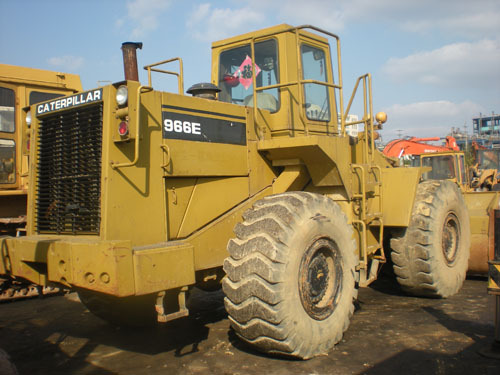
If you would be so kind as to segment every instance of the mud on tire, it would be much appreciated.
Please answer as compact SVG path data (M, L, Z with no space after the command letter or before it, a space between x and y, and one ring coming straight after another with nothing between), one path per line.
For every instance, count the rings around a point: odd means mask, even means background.
M391 239L391 257L395 274L399 283L404 291L414 295L445 298L459 292L465 278L468 265L470 242L470 226L468 212L462 195L454 183L445 181L424 181L418 185L413 209L409 225L401 236Z
M296 192L269 196L259 201L243 215L244 221L235 227L236 238L229 241L228 248L230 255L224 262L224 269L227 274L222 283L225 296L225 305L232 326L239 337L263 352L297 357L306 359L329 351L341 338L348 325L354 310L353 302L357 295L355 283L355 243L352 237L352 229L339 206L330 199L321 195L302 192Z

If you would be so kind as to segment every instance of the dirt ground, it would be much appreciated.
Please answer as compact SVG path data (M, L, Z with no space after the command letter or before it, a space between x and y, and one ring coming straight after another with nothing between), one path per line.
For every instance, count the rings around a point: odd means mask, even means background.
M402 295L392 279L383 278L370 287L360 290L359 307L344 338L329 354L306 361L272 358L254 351L240 342L231 329L223 307L221 292L199 293L193 298L190 317L171 322L156 329L127 329L112 327L88 312L73 293L62 296L0 304L0 347L9 353L20 374L121 374L260 374L439 374L500 375L500 360L485 358L479 353L491 347L494 331L494 298L486 293L487 279L468 279L459 295L444 300L415 298Z

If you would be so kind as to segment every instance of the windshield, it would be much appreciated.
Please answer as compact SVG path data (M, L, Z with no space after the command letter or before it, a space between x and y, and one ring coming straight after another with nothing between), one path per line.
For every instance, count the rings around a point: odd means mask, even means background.
M43 101L47 101L53 99L64 96L66 94L54 93L42 92L36 91L32 91L29 96L29 105L36 104Z
M421 165L425 167L432 167L432 170L423 174L423 178L426 180L438 180L451 179L456 178L454 158L452 155L443 155L443 156L421 157Z
M255 63L252 63L251 54L252 56L250 43L246 45L222 52L220 56L219 83L219 87L221 91L219 94L219 100L225 102L248 106L254 106L253 93L252 66L255 70L256 87L262 87L279 84L279 77L276 42L273 38L263 42L255 43ZM275 113L279 108L280 98L278 89L274 88L257 92L257 106Z

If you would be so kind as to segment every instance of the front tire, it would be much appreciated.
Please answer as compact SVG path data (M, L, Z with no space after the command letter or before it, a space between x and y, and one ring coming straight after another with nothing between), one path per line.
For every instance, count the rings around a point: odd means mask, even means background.
M321 195L302 192L296 192L269 196L259 201L243 215L244 222L235 227L236 238L229 241L228 250L231 256L224 261L224 269L227 275L222 282L225 295L225 305L232 326L239 337L263 352L291 356L305 359L328 352L341 338L349 323L354 310L353 301L358 297L355 283L356 247L352 235L352 229L340 207L330 199Z
M417 188L417 192L409 226L400 237L391 239L391 257L395 274L399 283L404 291L413 295L445 298L457 293L463 285L467 270L470 247L470 226L468 213L464 199L461 193L454 183L445 180L439 181L434 180L421 182Z

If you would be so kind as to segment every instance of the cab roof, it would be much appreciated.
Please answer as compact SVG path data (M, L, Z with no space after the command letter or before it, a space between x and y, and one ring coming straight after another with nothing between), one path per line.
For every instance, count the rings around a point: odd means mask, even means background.
M273 35L289 31L292 32L297 28L287 24L281 24L267 28L266 28L243 34L229 38L218 41L212 43L212 48L222 47L223 46L240 42L254 38L265 37L263 36ZM306 29L298 30L300 34L316 40L323 43L328 43L328 40L324 37L317 34L306 31Z
M79 75L52 71L5 64L0 64L0 82L19 83L27 85L60 88L76 91L81 91L82 87Z

